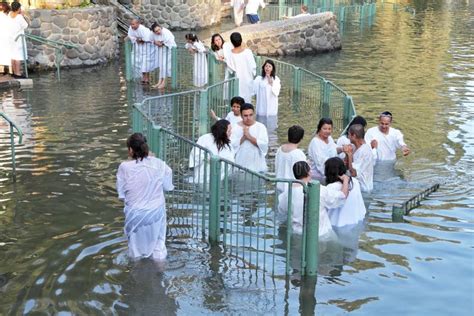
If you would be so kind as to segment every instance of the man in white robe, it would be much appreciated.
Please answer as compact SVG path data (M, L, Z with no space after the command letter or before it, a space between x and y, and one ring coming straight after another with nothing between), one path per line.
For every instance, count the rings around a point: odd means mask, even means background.
M401 149L404 156L407 156L410 152L409 147L405 144L402 133L397 129L391 127L392 119L392 114L387 111L380 113L379 120L379 125L368 129L365 135L365 141L370 144L375 158L378 161L392 161L396 160L396 153L397 149Z
M345 147L351 150L346 151L348 168L351 173L351 176L356 177L360 184L362 192L371 192L373 188L374 160L371 148L364 140L364 127L358 123L349 127L348 135L351 142L355 147L354 154L352 151L352 147Z
M266 158L265 158L268 151L268 133L265 125L255 120L255 111L253 105L246 103L241 106L241 110L242 121L234 125L231 139L232 145L236 153L235 162L257 172L266 172L267 170Z
M253 89L254 83L254 78L256 74L256 63L252 51L242 45L242 38L240 33L235 32L230 35L230 40L234 47L231 51L227 65L230 71L235 72L236 77L239 79L239 95L247 102L251 102L252 96L254 93Z
M234 22L236 26L237 27L241 26L241 25L243 21L243 16L244 12L245 4L244 0L231 0L230 3L230 5L233 9Z
M142 83L149 83L149 72L150 72L157 68L156 50L151 38L152 33L149 29L142 25L140 23L137 19L131 20L128 32L128 37L133 44L132 55L132 62L134 70L134 77L142 76Z

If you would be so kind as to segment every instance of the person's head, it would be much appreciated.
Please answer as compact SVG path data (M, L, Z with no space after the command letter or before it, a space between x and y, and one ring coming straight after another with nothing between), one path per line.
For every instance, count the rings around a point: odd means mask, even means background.
M136 160L140 159L141 160L142 160L148 156L149 152L149 150L146 139L141 133L133 133L127 140L127 147L129 152L129 156Z
M310 176L310 169L311 169L309 165L306 161L299 161L293 164L293 172L295 179L300 180L308 179Z
M160 24L156 22L154 22L150 28L151 31L157 35L160 35L162 30L162 28Z
M10 7L8 3L6 2L1 2L0 5L0 11L6 14L8 14L10 10Z
M211 126L211 132L214 138L214 140L219 151L225 146L230 146L231 126L230 122L224 119L220 119L222 120L219 120Z
M333 157L326 160L325 165L325 170L326 184L330 184L336 182L342 182L342 181L339 177L346 173L347 169L342 159L338 157Z
M130 21L130 25L133 30L137 30L139 28L140 24L139 20L137 19L133 19Z
M360 124L361 125L365 128L367 125L367 121L361 116L355 116L351 121L346 131L346 135L348 135L349 129L352 125Z
M308 11L308 7L306 5L302 5L300 9L301 11L301 13L307 13Z
M222 37L219 33L215 33L217 34L213 34L211 38L211 47L212 51L219 51L222 47L224 43L224 39Z
M242 38L241 34L237 32L233 32L230 36L230 40L231 42L234 47L240 47L242 44Z
M185 35L185 39L186 39L188 43L193 43L198 41L198 38L196 34L192 33L189 33Z
M252 104L248 103L244 103L241 107L240 110L243 124L249 126L253 125L255 121L254 114L254 107Z
M21 4L18 2L15 1L11 3L11 11L14 12L20 12L21 8Z
M262 78L264 78L268 75L274 78L275 78L276 69L275 66L274 62L271 60L266 60L262 66L262 75L261 73Z
M365 133L364 128L361 124L355 124L351 126L350 125L348 132L349 139L350 139L352 143L357 140L363 140L364 138Z
M291 143L296 144L300 143L304 135L304 130L301 126L297 125L292 125L288 130L288 142Z
M239 96L236 96L232 98L230 104L231 102L231 108L234 115L238 116L241 114L240 111L241 107L245 102L243 98Z
M392 114L386 110L379 115L379 128L382 133L388 133L392 122Z
M317 130L316 132L321 138L325 138L324 139L328 137L332 134L333 122L330 118L321 118L317 126Z

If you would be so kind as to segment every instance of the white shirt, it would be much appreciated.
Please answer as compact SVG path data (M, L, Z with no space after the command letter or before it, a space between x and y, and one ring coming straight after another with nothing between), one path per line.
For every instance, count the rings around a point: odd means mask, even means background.
M241 115L237 116L231 111L230 111L225 118L228 121L233 125L238 123L242 121L242 117L240 116Z
M372 192L373 188L374 160L371 147L366 142L354 152L353 156L353 160L352 167L356 170L357 174L356 178L357 178L359 182L361 187L361 191L366 192Z
M251 14L255 15L258 13L258 9L260 5L263 8L265 8L265 4L263 0L248 0L248 2L245 8L245 13L247 14Z
M315 136L311 141L308 150L309 163L311 168L312 178L316 179L320 181L324 180L325 175L324 173L325 165L324 165L327 159L337 156L337 149L335 142L331 136L328 137L328 143L326 143L317 136Z
M272 85L270 85L267 78L262 78L261 76L257 76L254 80L254 92L256 95L256 110L258 116L273 116L277 115L278 111L278 97L280 92L281 86L280 80L278 76L274 76Z
M232 144L236 153L235 159L236 163L243 165L248 168L257 172L266 172L267 170L266 158L265 158L268 151L268 135L267 128L261 122L256 122L251 126L249 128L249 134L257 139L257 146L256 146L246 139L241 145L240 141L243 135L243 127L240 123L233 125L232 136Z
M378 143L378 147L373 149L374 158L377 160L396 160L396 150L401 147L406 145L403 138L403 134L397 129L390 127L387 135L381 132L378 126L374 126L366 131L365 138L366 143L370 145L372 140L376 139Z
M282 150L281 146L277 151L275 159L275 177L285 179L295 179L293 171L293 166L296 162L301 161L305 161L307 160L306 156L301 149L293 149L292 151L286 152ZM276 184L279 191L283 191L286 187L287 190L289 184L280 182Z

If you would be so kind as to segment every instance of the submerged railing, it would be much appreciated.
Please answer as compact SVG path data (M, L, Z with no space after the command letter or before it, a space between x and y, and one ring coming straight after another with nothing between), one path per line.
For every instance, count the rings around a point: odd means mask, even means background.
M22 138L23 134L20 128L16 126L16 124L5 114L1 112L0 113L0 117L4 119L8 124L9 125L10 143L11 152L12 160L12 166L13 176L15 180L16 174L16 154L15 150L14 133L16 129L19 138L18 140L18 144L22 144Z
M438 190L441 184L438 183L433 185L419 193L413 196L403 203L399 204L392 205L392 221L403 221L403 215L409 215L410 211L420 206L422 200L432 193Z

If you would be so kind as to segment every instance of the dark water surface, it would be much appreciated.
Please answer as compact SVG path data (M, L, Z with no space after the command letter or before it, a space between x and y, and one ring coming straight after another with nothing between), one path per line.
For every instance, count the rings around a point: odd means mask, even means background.
M35 77L33 89L0 92L1 107L25 132L24 145L17 147L18 171L16 184L11 181L11 165L4 122L0 126L0 314L68 313L79 314L277 314L317 313L325 315L342 314L348 312L364 314L445 314L468 315L474 312L473 192L474 142L474 3L467 1L440 2L415 2L416 14L388 9L378 11L374 26L362 28L357 24L346 27L342 51L316 57L288 58L284 60L318 73L333 81L353 96L359 114L366 116L372 126L379 111L390 110L394 115L394 126L401 129L412 151L411 155L398 161L389 181L377 181L366 226L349 235L343 246L330 248L322 257L315 292L313 284L295 279L274 278L250 271L230 269L229 259L199 240L169 239L169 262L162 267L145 260L133 266L126 260L122 208L115 191L115 174L118 163L126 157L124 142L130 127L127 89L118 63L93 69L64 71L59 84L51 73ZM433 183L441 183L441 187L400 223L391 222L391 204L401 201ZM287 131L278 129L276 137L283 142Z

